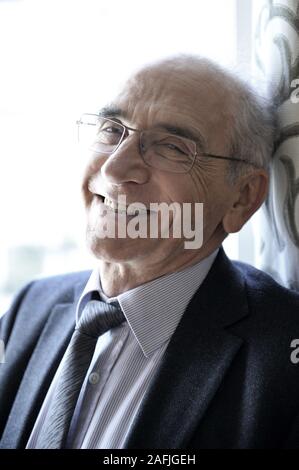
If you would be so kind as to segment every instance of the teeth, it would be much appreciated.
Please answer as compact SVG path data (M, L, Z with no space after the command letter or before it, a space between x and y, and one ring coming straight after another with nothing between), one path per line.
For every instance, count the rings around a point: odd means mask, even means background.
M112 209L112 210L123 213L123 212L126 213L127 211L127 207L124 205L119 204L115 202L110 199L105 197L104 201L105 205L106 205Z
M140 206L137 202L136 205L131 204L127 206L123 204L119 204L116 202L106 197L104 199L104 204L111 208L113 210L120 213L125 213L128 215L135 215L137 211L137 213L142 213L147 214L147 210L142 207L143 205Z
M136 211L137 210L133 207L135 206L131 206L127 208L127 214L130 215L135 215Z
M144 210L143 204L141 205L137 203L136 205L130 204L130 205L127 210L127 214L129 215L142 214L147 214L147 210L145 208Z

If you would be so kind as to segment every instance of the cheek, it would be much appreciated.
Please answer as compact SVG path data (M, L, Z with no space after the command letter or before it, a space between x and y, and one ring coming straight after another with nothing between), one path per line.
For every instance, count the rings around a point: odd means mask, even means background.
M81 187L84 201L86 207L89 207L91 203L92 199L92 195L88 188L88 185L92 177L95 177L100 171L106 159L104 158L96 158L92 156L84 172L83 173L82 183Z
M173 202L184 203L203 202L202 199L203 193L200 186L196 180L189 174L171 174L169 173L167 181L162 181L159 186L163 192L163 200Z
M209 192L210 185L211 187L211 182L208 178L204 176L204 173L197 168L194 168L192 172L186 176L189 176L184 182L183 186L186 194L186 199L191 202L199 202L204 204L208 201L210 190Z
M91 204L92 199L92 195L89 190L88 188L88 184L91 175L87 173L85 173L82 183L82 193L84 202L86 207L89 207Z
M215 227L220 223L225 213L229 203L227 189L223 180L223 176L216 171L214 162L210 163L206 161L203 169L198 165L190 175L189 183L187 185L189 192L192 196L193 202L203 202L203 223L205 227Z
M222 162L219 163L215 160L211 160L207 159L206 161L199 160L197 164L193 169L190 175L190 188L192 185L195 197L200 198L209 204L213 203L219 207L223 206L227 203L232 188L228 184L226 178L227 169L226 168L226 163Z

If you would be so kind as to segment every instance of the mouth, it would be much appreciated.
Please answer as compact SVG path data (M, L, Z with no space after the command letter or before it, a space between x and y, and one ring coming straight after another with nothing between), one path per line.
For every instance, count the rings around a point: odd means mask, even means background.
M128 205L120 204L116 201L109 198L101 195L99 194L94 194L98 201L108 207L109 210L115 213L119 213L119 214L131 216L140 215L147 215L154 212L150 210L145 208L145 205L137 202L136 203L132 203Z

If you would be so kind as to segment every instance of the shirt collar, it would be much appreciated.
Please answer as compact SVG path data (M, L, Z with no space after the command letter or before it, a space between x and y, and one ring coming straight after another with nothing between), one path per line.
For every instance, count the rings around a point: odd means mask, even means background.
M122 309L130 327L145 356L148 357L164 343L170 339L176 328L188 304L195 293L202 283L209 271L218 253L218 248L209 256L192 266L186 268L178 272L168 274L122 293L115 297L108 298L102 291L99 272L97 268L93 270L80 298L77 306L76 317L77 322L84 307L90 298L92 292L97 291L103 300L109 303L116 300L118 301Z

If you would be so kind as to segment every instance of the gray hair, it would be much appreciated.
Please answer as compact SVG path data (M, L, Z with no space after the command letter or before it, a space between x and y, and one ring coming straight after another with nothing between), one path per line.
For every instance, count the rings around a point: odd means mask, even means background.
M163 69L181 76L192 83L192 87L203 86L210 90L217 89L221 91L222 95L229 97L229 106L225 109L219 109L219 113L226 119L230 120L229 134L227 138L227 155L238 159L251 161L254 165L269 171L277 135L277 120L274 102L270 95L262 92L266 85L259 82L259 91L242 78L236 71L230 70L218 65L211 60L200 56L185 54L180 54L149 65L148 69ZM250 165L231 161L228 166L228 179L233 184L239 176L245 173L250 169Z
M231 128L230 145L230 156L250 161L257 166L269 172L278 135L277 111L276 106L270 92L268 94L261 92L265 85L260 81L260 89L258 90L244 81L235 74L233 78L236 87L236 91L234 96L236 101L235 112ZM233 183L240 176L248 170L248 165L236 162L230 162L228 173L229 180Z

